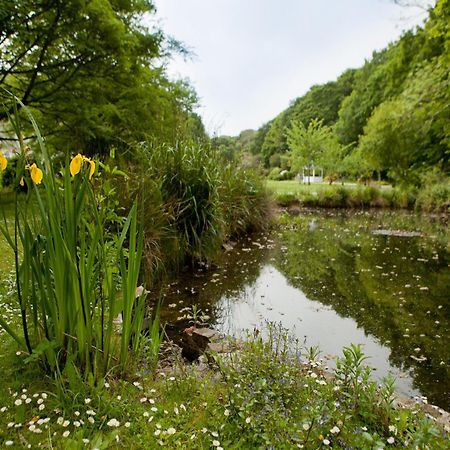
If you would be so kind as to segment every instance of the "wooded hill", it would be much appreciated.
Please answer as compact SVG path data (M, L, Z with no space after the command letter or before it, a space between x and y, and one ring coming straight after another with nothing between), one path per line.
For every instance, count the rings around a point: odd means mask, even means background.
M376 174L393 182L405 184L419 184L424 176L430 177L430 169L437 178L448 176L450 169L450 89L449 80L450 58L450 0L439 0L429 14L424 26L405 32L401 38L384 49L373 53L372 57L361 68L347 70L335 81L313 86L305 95L294 100L289 107L259 129L254 135L250 148L253 155L259 156L265 167L295 168L309 162L321 165L330 176L370 177ZM312 158L307 148L316 145Z

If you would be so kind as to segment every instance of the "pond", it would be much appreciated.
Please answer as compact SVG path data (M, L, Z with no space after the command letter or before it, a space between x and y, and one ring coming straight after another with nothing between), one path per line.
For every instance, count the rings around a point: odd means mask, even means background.
M361 344L376 379L382 379L390 373L395 377L399 394L427 397L429 402L450 410L450 252L446 225L405 212L377 211L304 211L298 217L281 216L277 229L267 234L255 235L227 249L217 267L184 273L166 288L162 310L163 322L182 323L192 316L193 310L213 327L227 334L240 335L244 330L261 329L268 321L280 323L297 337L306 348L318 345L327 364L332 367L335 356L340 355L343 347L352 344Z

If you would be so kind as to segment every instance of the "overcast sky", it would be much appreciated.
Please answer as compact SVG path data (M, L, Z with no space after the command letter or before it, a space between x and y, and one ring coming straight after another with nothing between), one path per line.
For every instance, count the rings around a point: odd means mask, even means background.
M374 50L381 49L400 36L403 30L421 22L426 15L419 9L402 8L387 0L155 0L159 24L166 33L183 42L195 55L191 60L185 62L180 58L174 59L169 66L169 74L176 78L189 78L200 98L199 112L209 133L235 135L247 128L256 129L286 108L293 99L304 94L312 85L334 80L346 69L361 66Z

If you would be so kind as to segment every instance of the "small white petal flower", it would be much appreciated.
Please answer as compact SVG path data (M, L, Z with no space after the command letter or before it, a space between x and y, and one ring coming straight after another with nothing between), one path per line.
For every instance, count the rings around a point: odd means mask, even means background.
M161 432L161 431L162 430L159 429L155 430L154 434L155 436L159 436Z
M41 411L45 409L45 404L40 404L38 409L40 410L38 411Z
M68 427L70 425L70 421L69 420L65 420L62 424L63 427Z
M324 445L328 446L330 443L331 442L327 439L325 439L322 441Z
M14 442L12 440L8 440L4 442L4 445L7 446L12 446Z
M335 426L329 431L333 434L336 434L340 432L340 428L336 426Z
M66 438L67 437L70 435L70 431L68 430L67 430L63 432L62 436Z
M251 418L249 417L248 416L245 420L245 421L248 425L251 421Z
M127 428L129 428L131 424L129 423L131 422L127 422L123 425Z
M220 442L216 440L213 440L212 444L214 447L218 447L220 446Z
M113 418L111 419L107 422L107 424L108 426L113 427L118 427L120 426L120 422L117 419Z
M395 425L389 425L388 430L389 428L389 432L396 434L397 433L397 429Z
M96 423L95 422L95 421L94 417L90 416L88 418L88 422L92 424Z
M14 403L16 406L20 406L22 404L22 400L20 399L16 399Z
M393 438L392 436L388 438L387 441L388 444L394 444L395 441L394 436Z
M84 404L90 404L92 400L90 399L92 398L85 398L84 402L86 403Z
M176 433L176 429L172 427L171 426L168 430L167 428L167 434L172 435Z

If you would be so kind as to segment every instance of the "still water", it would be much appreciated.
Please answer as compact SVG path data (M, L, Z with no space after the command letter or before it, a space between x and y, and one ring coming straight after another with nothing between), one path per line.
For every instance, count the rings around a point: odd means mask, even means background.
M397 391L402 394L426 396L431 403L450 410L450 252L448 230L445 224L404 212L376 211L350 213L346 211L307 211L296 217L282 216L278 228L267 234L255 235L227 249L217 267L185 273L166 289L162 311L163 321L185 323L192 315L192 306L213 327L227 334L240 335L246 330L261 329L267 321L280 323L300 339L305 348L318 345L330 368L343 347L353 343L362 345L375 379L381 379L391 373L396 379Z

